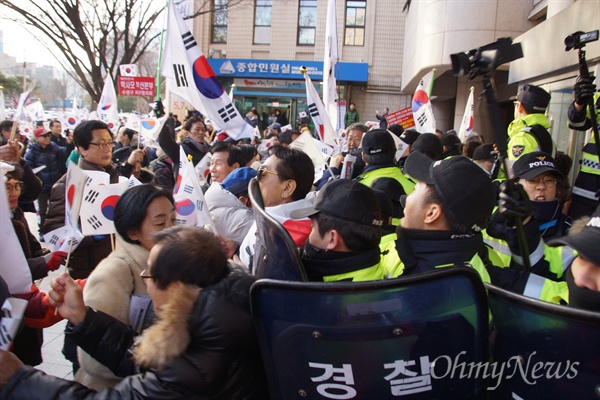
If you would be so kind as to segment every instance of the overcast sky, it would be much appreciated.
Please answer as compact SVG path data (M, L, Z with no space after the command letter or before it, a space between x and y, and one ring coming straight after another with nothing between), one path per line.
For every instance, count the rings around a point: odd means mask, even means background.
M11 21L1 19L0 28L3 32L4 44L4 52L7 54L16 58L18 62L22 63L24 58L29 63L35 63L39 65L50 65L62 69L60 65L48 50L23 28Z

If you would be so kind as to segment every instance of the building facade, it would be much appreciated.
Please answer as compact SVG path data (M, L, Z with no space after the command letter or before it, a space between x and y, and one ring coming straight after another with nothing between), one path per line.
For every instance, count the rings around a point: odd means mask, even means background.
M582 138L576 139L566 126L566 111L572 96L572 86L578 73L576 51L564 52L564 37L576 31L591 31L600 27L600 2L596 0L421 0L336 0L337 30L340 64L337 73L341 115L350 102L355 103L362 122L375 120L375 112L386 107L393 111L410 106L412 96L421 77L435 67L437 72L431 98L438 129L459 129L470 87L475 86L476 99L482 90L481 78L454 77L450 55L476 49L505 36L522 45L523 58L500 66L490 73L495 83L502 119L499 123L504 127L513 119L513 102L509 99L526 83L541 85L553 95L548 115L553 122L553 136L560 150L574 156ZM320 89L325 42L327 1L305 0L242 0L238 2L213 0L214 12L194 19L193 34L228 91L234 83L234 99L243 115L253 107L268 114L274 107L283 110L292 124L306 107L304 79L298 71L300 65L308 66L313 83ZM490 143L493 139L485 104L476 100L474 129ZM593 42L586 47L590 69L597 72L600 55L600 42ZM200 7L203 1L195 0L195 7Z

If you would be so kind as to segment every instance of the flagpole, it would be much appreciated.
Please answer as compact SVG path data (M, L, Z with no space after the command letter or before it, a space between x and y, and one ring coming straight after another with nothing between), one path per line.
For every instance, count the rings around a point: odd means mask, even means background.
M160 83L161 73L162 61L163 45L165 29L166 22L168 14L168 0L166 0L165 5L165 13L163 19L163 24L160 37L160 41L158 58L157 75L156 79L157 95L157 100L161 100L161 88Z

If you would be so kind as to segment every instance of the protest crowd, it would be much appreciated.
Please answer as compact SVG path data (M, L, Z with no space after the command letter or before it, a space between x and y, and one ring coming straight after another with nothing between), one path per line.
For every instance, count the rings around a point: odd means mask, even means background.
M367 126L352 103L345 119L344 135L330 138L311 130L307 120L296 131L277 108L261 134L254 111L238 117L254 134L236 133L214 117L194 110L180 123L158 99L150 117L159 126L151 134L123 119L113 128L101 114L80 123L65 135L59 120L43 121L27 140L21 140L16 120L1 120L0 155L3 179L1 191L2 241L14 248L10 275L0 276L0 304L9 296L29 301L8 351L0 350L0 398L148 398L269 399L266 373L251 310L250 287L261 277L256 267L273 244L263 240L257 206L283 228L308 281L331 284L401 280L446 268L467 267L476 271L482 282L523 296L558 305L600 313L600 166L594 138L585 145L580 167L553 146L546 114L551 95L539 86L523 85L515 99L515 118L508 128L506 143L483 143L483 134L410 130L387 122L388 108L375 112L380 126ZM74 381L50 377L32 367L41 364L42 329L66 318L63 354L73 364ZM584 106L591 100L600 108L600 97L591 79L577 82L568 115L572 129L590 129L592 122ZM34 282L63 267L67 270L52 281L49 293L40 292ZM24 213L33 211L39 214L39 226L29 226ZM574 187L569 186L570 169L578 169ZM500 147L507 148L505 164Z

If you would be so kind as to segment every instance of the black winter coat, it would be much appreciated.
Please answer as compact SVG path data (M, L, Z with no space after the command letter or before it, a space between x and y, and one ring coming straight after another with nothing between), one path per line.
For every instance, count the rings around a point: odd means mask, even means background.
M109 388L96 392L76 382L65 381L28 367L19 369L0 393L0 399L178 399L268 399L263 367L250 313L249 289L255 278L233 268L229 275L216 284L202 289L195 299L191 294L193 305L190 314L164 315L156 325L167 323L170 329L156 330L157 337L142 337L142 342L147 339L156 344L149 357L158 357L178 346L181 331L189 335L189 344L183 348L181 353L159 370L151 368L135 375L135 367L129 356L128 350L133 343L134 335L128 326L105 314L88 309L84 322L66 332L82 349L107 366L117 375L127 377L113 388ZM182 321L187 323L187 329L177 330ZM182 298L190 298L190 294L184 293ZM145 336L152 329L152 325L145 332Z
M32 168L43 166L47 167L37 173L43 184L42 189L43 194L51 191L52 187L66 171L66 160L74 146L61 147L52 142L44 149L36 142L32 142L29 147L25 157L27 164Z

